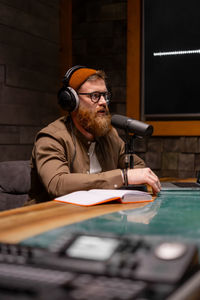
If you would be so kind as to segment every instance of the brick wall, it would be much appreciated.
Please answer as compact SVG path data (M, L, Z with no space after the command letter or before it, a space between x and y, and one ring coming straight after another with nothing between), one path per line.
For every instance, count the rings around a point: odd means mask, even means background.
M148 166L152 168L159 177L174 177L181 178L196 177L197 171L200 170L200 137L151 137L140 140L136 140L135 145L135 150L137 154L143 158Z
M59 50L59 1L55 0L44 0L40 1L30 0L0 0L0 161L8 160L29 159L35 134L43 126L58 116L56 101L56 94L59 82L59 62L58 58Z

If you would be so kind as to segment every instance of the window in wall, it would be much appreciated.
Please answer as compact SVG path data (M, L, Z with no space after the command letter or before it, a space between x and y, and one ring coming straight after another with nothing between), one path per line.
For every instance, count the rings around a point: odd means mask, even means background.
M167 136L200 136L200 100L199 102L200 91L197 86L199 80L198 75L200 64L200 55L199 51L200 47L200 19L198 19L198 14L200 6L200 2L196 0L187 1L185 0L153 0L128 0L127 11L127 112L127 116L145 121L154 126L154 135ZM149 28L147 28L147 23L142 25L142 17L146 14ZM178 97L178 86L187 90ZM141 39L143 30L146 35L144 40ZM143 53L147 64L145 65L141 55ZM171 16L169 12L172 8L174 11ZM159 75L160 70L164 73ZM149 39L146 33L150 34ZM174 21L176 26L172 26ZM148 9L145 14L145 8ZM187 50L187 53L181 52Z
M156 120L171 119L175 120L182 119L192 119L200 117L200 79L199 75L200 65L200 17L199 19L200 4L200 0L161 0L143 0L143 56L144 60L143 77L144 82L143 87L143 112L145 120Z

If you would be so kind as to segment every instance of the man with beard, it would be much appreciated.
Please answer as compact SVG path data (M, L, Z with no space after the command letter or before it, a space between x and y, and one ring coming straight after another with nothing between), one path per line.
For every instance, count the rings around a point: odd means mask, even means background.
M68 111L67 115L58 119L43 129L37 134L32 154L32 170L31 175L32 181L30 194L31 203L42 202L79 190L100 189L116 189L120 188L125 184L149 184L155 193L160 192L160 183L157 177L149 168L145 168L144 161L134 154L134 169L125 170L125 164L124 143L118 135L117 131L111 125L111 118L108 107L110 95L106 85L105 72L99 71L81 66L75 66L68 70L63 81L64 84L58 94L59 103L63 109Z

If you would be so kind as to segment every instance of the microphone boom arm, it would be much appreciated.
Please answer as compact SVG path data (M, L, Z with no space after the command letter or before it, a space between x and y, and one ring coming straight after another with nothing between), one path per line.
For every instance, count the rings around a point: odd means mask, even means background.
M113 126L124 130L126 134L125 145L125 156L126 154L125 161L125 167L128 168L134 168L134 141L137 137L141 138L144 136L148 136L152 135L153 131L153 126L137 120L129 118L125 116L116 114L111 117L111 123Z

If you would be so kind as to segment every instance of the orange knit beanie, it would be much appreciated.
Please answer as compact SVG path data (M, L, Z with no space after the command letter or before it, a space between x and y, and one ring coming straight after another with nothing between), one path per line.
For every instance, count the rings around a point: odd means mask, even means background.
M69 80L69 86L73 88L75 90L77 90L91 75L96 74L97 71L93 69L85 68L82 68L75 70L71 76L71 78Z

